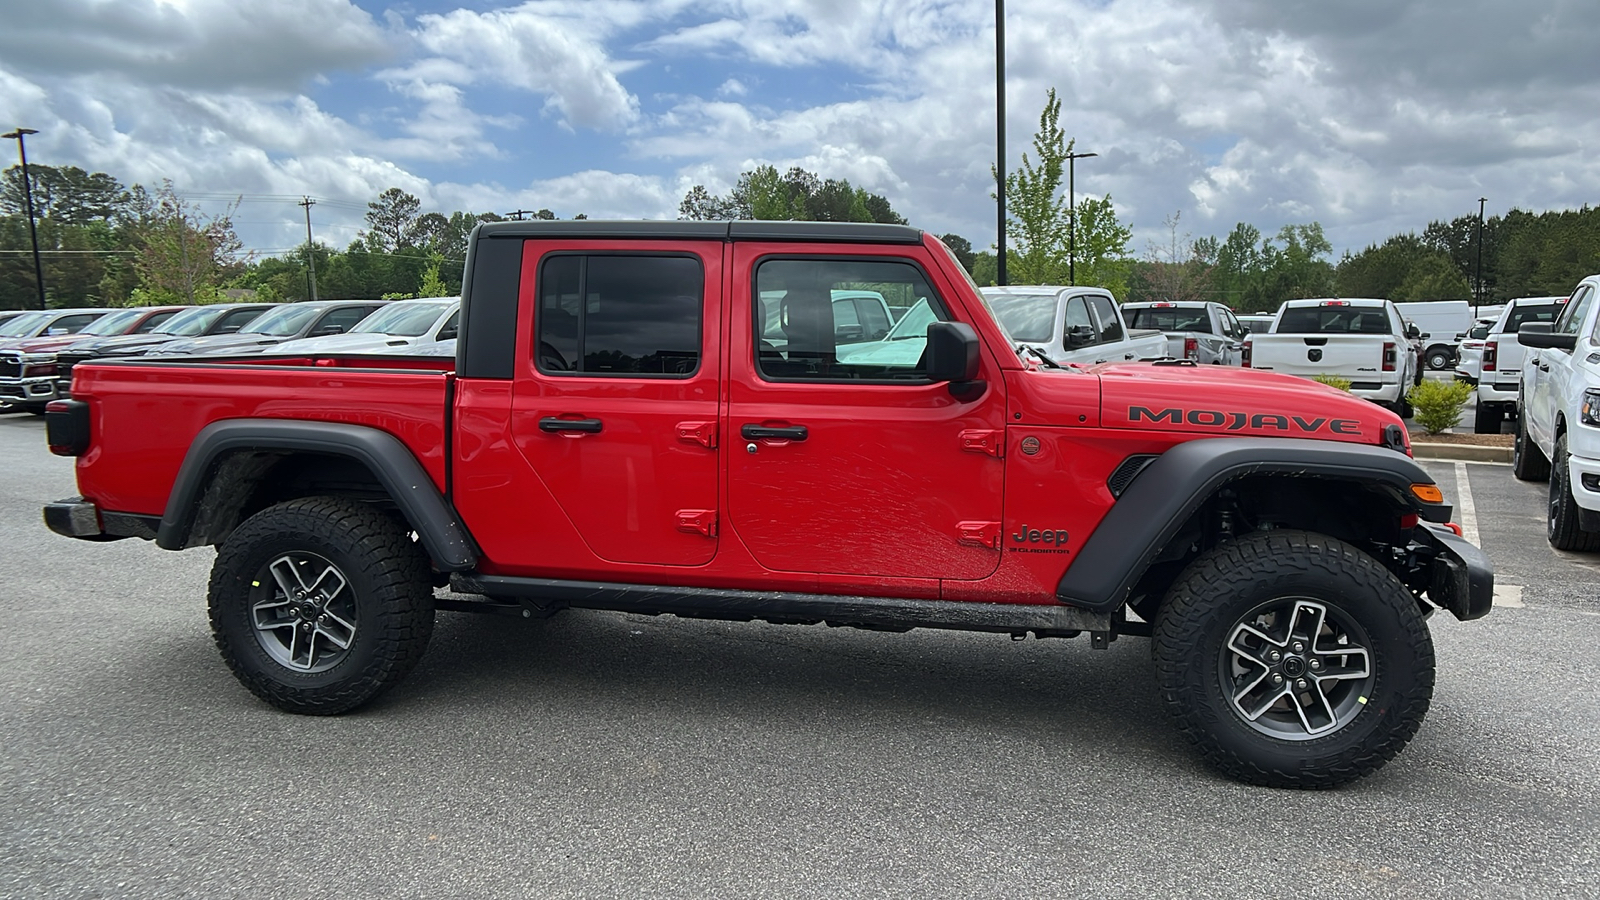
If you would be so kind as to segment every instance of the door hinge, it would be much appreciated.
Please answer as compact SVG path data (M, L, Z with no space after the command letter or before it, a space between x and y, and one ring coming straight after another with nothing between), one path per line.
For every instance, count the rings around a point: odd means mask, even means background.
M676 430L678 439L685 442L696 443L708 449L715 449L717 441L716 422L696 421L687 421L676 424Z
M676 511L676 526L679 531L713 538L717 536L717 510L693 509L684 509Z
M962 451L982 453L998 458L1003 455L1003 432L996 430L969 429L959 432Z
M996 550L1000 548L1001 534L1001 523L988 521L964 521L957 523L958 542L962 544L985 547Z

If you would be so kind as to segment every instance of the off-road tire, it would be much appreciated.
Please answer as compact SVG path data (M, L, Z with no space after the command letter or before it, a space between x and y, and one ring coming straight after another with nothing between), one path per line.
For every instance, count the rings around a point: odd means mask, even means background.
M221 545L211 575L208 600L213 635L221 655L239 681L260 698L285 711L313 715L336 715L362 706L401 680L421 658L430 637L435 616L428 557L394 518L365 504L340 498L312 497L288 501L251 516ZM341 576L352 593L338 612L354 624L346 650L331 646L334 664L322 670L298 670L275 656L268 638L283 633L256 627L263 606L281 607L273 595L275 581L267 566L289 557L322 560Z
M1561 434L1556 437L1551 461L1549 483L1549 502L1547 520L1547 538L1553 547L1560 550L1586 552L1600 550L1600 533L1585 531L1579 525L1579 510L1571 491L1566 434Z
M1504 417L1504 413L1499 405L1488 403L1480 400L1475 404L1474 434L1499 434Z
M1354 546L1320 534L1288 530L1258 533L1222 545L1194 560L1170 589L1155 619L1153 650L1159 689L1184 734L1194 743L1208 763L1232 777L1251 784L1300 789L1330 789L1369 775L1394 757L1414 737L1430 704L1434 681L1434 650L1415 598L1388 570ZM1368 678L1364 681L1330 682L1349 712L1335 719L1326 733L1305 733L1292 740L1269 735L1240 712L1226 682L1230 638L1263 609L1286 602L1324 607L1329 621L1340 617L1366 645ZM1302 658L1327 655L1328 646L1316 641Z
M1547 481L1551 474L1550 462L1528 434L1525 412L1519 414L1513 447L1512 472L1515 478L1525 481Z

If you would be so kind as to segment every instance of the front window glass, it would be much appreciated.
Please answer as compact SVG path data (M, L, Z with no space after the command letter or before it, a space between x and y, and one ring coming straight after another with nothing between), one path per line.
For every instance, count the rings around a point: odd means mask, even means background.
M1015 342L1050 343L1059 303L1056 294L1035 294L1017 295L996 295L991 302L991 308L1000 323Z
M297 333L319 312L315 308L284 306L266 313L239 333L259 334L278 337L286 337Z
M775 259L762 262L756 271L755 320L759 325L757 363L761 375L768 380L925 380L927 329L932 322L948 320L943 306L919 268L906 262ZM904 310L893 327L884 331L886 305L891 310ZM878 340L862 340L872 333L882 333Z
M0 337L14 337L31 336L37 329L42 327L53 317L49 314L40 312L21 315L7 322L0 326Z
M209 333L222 334L229 334L236 333L256 320L271 308L255 307L237 308L225 313Z
M538 347L535 362L542 373L644 376L683 376L697 371L700 356L704 274L699 259L693 256L555 256L544 262L536 318Z
M227 308L213 307L197 307L180 313L150 333L187 337L202 335L210 325L225 312Z
M373 333L397 336L416 337L427 333L445 312L455 305L452 301L412 303L401 301L392 304L367 317L351 329L349 333Z
M1066 303L1064 316L1063 343L1064 347L1069 350L1096 344L1096 332L1083 297L1071 297Z
M1589 306L1593 299L1594 292L1587 287L1582 287L1574 299L1567 303L1561 312L1556 326L1553 330L1558 333L1576 334L1579 326L1586 316Z
M1099 333L1099 341L1106 343L1120 341L1123 337L1121 323L1117 316L1113 301L1109 297L1102 295L1090 295L1088 299L1101 323L1101 329Z

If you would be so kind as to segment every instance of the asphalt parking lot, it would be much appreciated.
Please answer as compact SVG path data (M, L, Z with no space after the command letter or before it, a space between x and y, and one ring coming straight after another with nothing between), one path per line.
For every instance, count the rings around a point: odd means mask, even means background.
M70 461L48 455L39 418L0 415L0 809L0 897L1225 897L1590 897L1599 895L1600 697L1593 671L1600 639L1600 556L1555 553L1543 540L1543 486L1516 482L1505 465L1425 462L1475 533L1499 567L1500 608L1477 623L1431 618L1440 671L1431 713L1413 744L1381 773L1337 792L1301 793L1246 787L1212 774L1188 750L1157 700L1145 641L1126 638L1097 653L1084 640L1011 642L1003 636L917 631L905 635L574 612L541 623L444 613L423 663L400 688L359 713L329 720L283 715L255 700L226 672L211 643L203 605L210 550L166 553L138 540L92 545L50 535L39 522L40 503L75 493Z

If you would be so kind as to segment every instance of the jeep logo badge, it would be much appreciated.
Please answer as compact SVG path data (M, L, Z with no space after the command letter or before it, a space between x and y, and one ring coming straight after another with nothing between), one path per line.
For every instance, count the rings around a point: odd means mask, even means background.
M1313 348L1308 351L1308 360L1312 362L1317 362L1321 361L1323 354L1322 348Z

